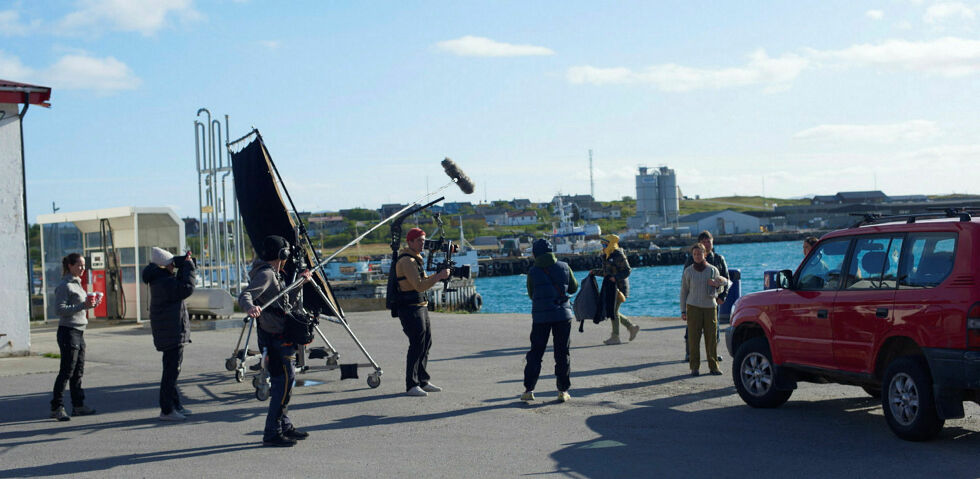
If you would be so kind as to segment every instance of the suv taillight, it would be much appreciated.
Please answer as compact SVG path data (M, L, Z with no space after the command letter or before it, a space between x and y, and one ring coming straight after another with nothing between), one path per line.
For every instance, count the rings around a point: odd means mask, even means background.
M970 348L980 349L980 303L976 303L969 309L966 322L967 334L967 347Z

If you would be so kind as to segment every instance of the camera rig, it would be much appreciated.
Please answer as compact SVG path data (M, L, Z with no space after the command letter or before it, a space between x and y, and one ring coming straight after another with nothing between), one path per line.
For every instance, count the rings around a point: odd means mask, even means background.
M437 229L433 232L432 236L438 236L437 239L425 240L423 248L427 251L426 271L439 271L445 269L450 270L450 276L443 281L444 285L443 292L452 292L457 290L448 288L451 278L469 278L471 273L470 265L457 266L452 257L454 253L458 252L459 245L454 243L450 240L445 239L444 223L441 219L441 213L433 213L433 218L437 225ZM435 259L440 252L443 256L442 261L435 263Z

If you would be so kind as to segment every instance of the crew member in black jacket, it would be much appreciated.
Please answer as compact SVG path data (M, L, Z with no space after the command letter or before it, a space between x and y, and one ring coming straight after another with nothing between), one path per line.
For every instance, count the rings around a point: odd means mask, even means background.
M189 252L184 256L175 257L168 251L155 247L151 250L151 262L143 269L142 280L150 286L150 316L154 347L163 353L163 370L160 387L159 400L161 410L160 421L183 421L191 411L183 407L176 383L180 372L184 344L191 342L189 317L184 300L193 293L195 286L194 263Z

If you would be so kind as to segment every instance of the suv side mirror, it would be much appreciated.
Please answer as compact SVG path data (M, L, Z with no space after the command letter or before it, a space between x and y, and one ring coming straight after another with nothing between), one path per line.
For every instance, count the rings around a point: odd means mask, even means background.
M784 289L794 289L793 278L793 270L782 270L777 273L776 278L777 287Z

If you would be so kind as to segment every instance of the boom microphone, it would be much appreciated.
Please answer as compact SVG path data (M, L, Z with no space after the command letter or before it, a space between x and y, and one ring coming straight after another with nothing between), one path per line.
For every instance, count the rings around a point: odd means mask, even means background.
M444 168L445 172L459 187L464 194L472 194L475 188L473 183L468 176L466 176L452 160L447 157L441 163Z

